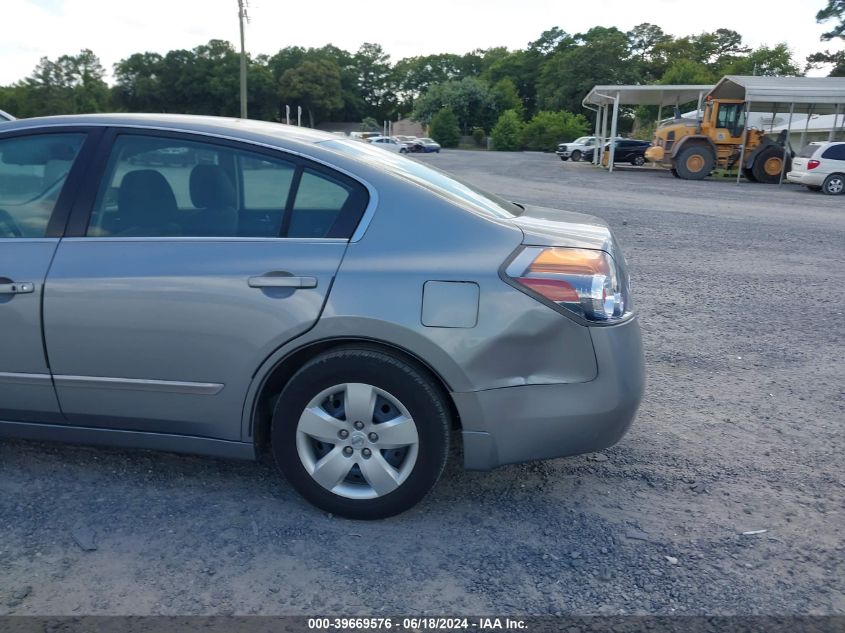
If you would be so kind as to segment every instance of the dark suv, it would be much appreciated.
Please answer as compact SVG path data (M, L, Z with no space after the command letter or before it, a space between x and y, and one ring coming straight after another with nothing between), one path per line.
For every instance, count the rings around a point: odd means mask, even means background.
M614 157L614 163L621 163L628 162L636 166L641 166L645 164L646 160L644 155L646 150L650 147L651 143L647 141L631 139L621 139L616 141ZM592 161L594 156L594 149L584 151L583 160L588 161ZM610 148L610 143L606 143L604 147L605 154L609 154Z

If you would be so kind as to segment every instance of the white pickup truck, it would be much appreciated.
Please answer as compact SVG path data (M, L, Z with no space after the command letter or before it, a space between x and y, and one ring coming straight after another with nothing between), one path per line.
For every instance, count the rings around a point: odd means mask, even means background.
M571 160L575 162L580 161L585 151L591 150L595 148L597 140L595 136L583 136L572 142L558 144L557 148L555 153L559 156L562 161ZM617 136L617 139L622 138Z

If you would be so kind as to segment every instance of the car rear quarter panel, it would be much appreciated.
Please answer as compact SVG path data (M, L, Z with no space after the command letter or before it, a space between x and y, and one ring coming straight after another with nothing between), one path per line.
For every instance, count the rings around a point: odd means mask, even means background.
M320 320L313 329L269 358L257 375L253 392L275 364L297 349L314 342L329 339L363 339L383 342L404 350L422 360L442 378L451 392L465 392L528 384L578 383L593 380L598 372L589 330L506 284L499 278L499 267L523 241L523 232L510 221L490 218L459 208L425 188L383 175L371 174L371 184L379 190L379 205L362 239L349 245ZM422 324L423 291L426 281L468 281L479 285L479 308L475 327L427 327Z

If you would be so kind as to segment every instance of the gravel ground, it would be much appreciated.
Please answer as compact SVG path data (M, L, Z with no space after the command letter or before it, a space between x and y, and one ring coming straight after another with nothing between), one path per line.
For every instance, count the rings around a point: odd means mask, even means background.
M789 186L736 185L725 181L687 182L648 169L627 169L611 175L583 164L563 163L551 155L445 151L422 159L513 199L592 213L609 221L628 254L644 334L648 377L647 393L637 421L622 443L600 454L502 468L491 473L463 473L457 449L441 483L422 505L399 517L377 523L357 523L330 517L306 505L267 465L152 453L0 441L0 614L298 614L367 615L425 613L602 614L845 614L845 573L843 437L845 369L845 201Z

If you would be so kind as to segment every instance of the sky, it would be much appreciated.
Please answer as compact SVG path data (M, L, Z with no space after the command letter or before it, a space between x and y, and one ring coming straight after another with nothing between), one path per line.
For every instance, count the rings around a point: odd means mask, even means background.
M272 54L286 46L319 47L329 43L353 52L364 42L379 42L394 62L404 57L446 52L461 54L475 49L502 46L521 48L554 25L574 34L596 25L615 26L625 31L642 22L655 23L674 36L681 36L724 27L739 31L750 46L773 45L785 40L802 68L807 55L827 48L841 50L842 43L819 42L826 27L815 22L815 15L827 0L791 0L785 3L768 0L462 0L411 0L405 3L368 0L311 0L307 2L268 0L248 0L250 23L245 27L248 52ZM10 84L29 75L43 55L52 59L90 47L110 72L114 63L135 52L152 51L164 54L171 49L191 48L216 38L238 43L237 0L5 0L0 19L0 85Z

